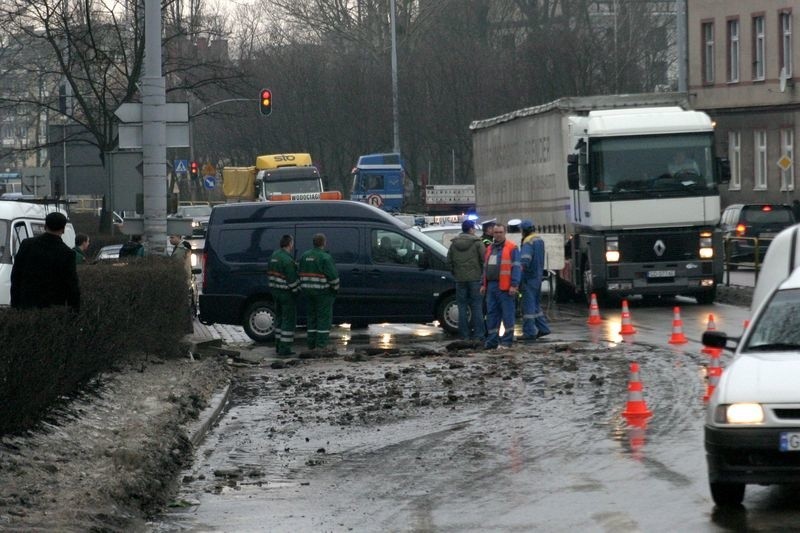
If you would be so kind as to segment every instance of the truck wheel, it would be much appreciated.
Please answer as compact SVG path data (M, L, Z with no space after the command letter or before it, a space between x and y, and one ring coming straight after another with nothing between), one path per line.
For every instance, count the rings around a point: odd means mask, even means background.
M247 308L243 317L243 326L246 333L250 338L257 342L266 342L272 339L275 333L275 323L276 315L272 302L264 300L252 302Z
M729 507L741 505L745 492L745 484L741 483L710 482L710 490L715 504L721 507Z
M611 303L611 300L606 291L601 289L594 289L592 282L591 269L585 269L583 272L583 293L587 305L591 305L591 297L593 293L596 295L599 307L609 307Z
M571 286L557 274L555 276L555 301L559 303L566 303L574 300L574 292Z
M713 289L701 293L697 293L695 296L697 303L705 305L711 304L715 301L717 293L716 285Z
M456 294L452 293L443 298L438 307L436 317L441 327L448 333L454 334L458 332L458 308L455 295Z

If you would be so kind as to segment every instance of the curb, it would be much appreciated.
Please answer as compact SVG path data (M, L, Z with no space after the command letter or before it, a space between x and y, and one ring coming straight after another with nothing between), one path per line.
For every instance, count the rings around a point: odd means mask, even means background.
M228 383L222 390L213 395L209 402L209 404L200 414L197 421L193 423L188 432L190 441L195 448L202 442L209 430L219 419L228 403L232 384Z

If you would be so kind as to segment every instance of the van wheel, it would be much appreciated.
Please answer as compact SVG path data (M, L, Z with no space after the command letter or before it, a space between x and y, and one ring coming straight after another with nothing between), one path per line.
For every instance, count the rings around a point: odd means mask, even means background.
M255 301L248 306L243 317L243 326L246 333L250 338L257 342L266 342L272 339L275 333L275 322L276 316L273 303L265 301Z
M745 484L740 483L710 482L710 490L715 504L721 507L731 507L741 505L745 491Z
M446 332L451 334L458 333L458 308L455 295L451 293L445 297L443 299L439 304L436 317L440 325Z

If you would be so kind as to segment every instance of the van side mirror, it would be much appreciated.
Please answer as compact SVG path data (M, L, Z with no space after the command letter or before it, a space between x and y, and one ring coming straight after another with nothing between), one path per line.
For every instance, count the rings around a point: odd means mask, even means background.
M430 268L430 259L428 253L429 252L423 251L419 253L418 260L418 264L421 269L426 269Z
M567 156L568 172L568 188L571 190L577 190L579 187L579 156L576 154L570 154Z
M740 339L735 337L728 337L724 332L716 331L708 331L703 333L702 338L702 344L709 347L722 349L733 350ZM728 340L733 341L734 345L731 347L727 346Z
M731 178L730 161L725 157L717 157L716 160L718 182L722 184L729 183Z

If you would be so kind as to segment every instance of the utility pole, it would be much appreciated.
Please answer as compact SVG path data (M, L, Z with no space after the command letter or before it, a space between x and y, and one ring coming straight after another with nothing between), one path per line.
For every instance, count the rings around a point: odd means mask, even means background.
M159 0L145 0L145 67L142 82L142 125L144 230L146 245L150 253L159 255L165 252L167 226L166 222L167 192L166 163L165 80L162 75L161 50L161 4Z

